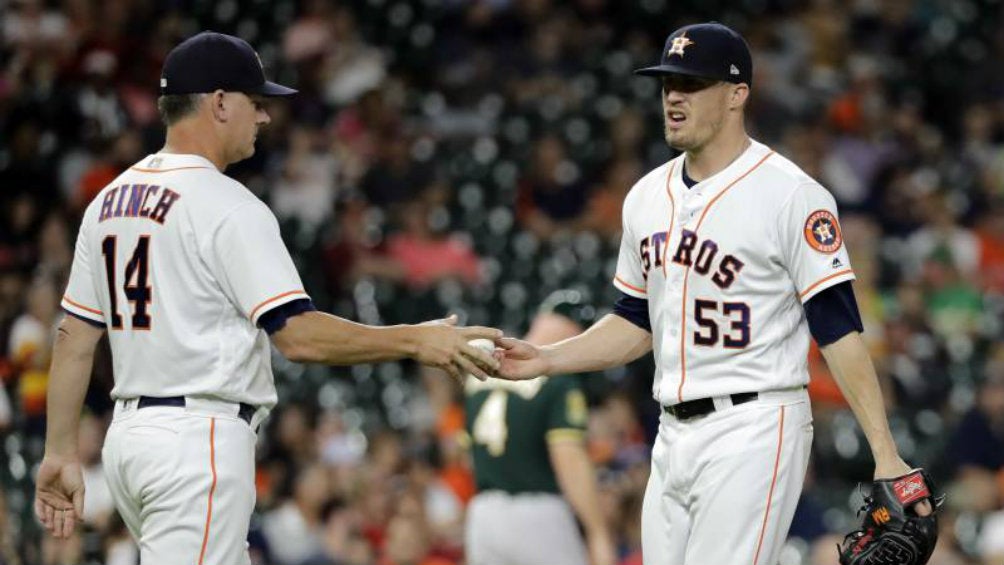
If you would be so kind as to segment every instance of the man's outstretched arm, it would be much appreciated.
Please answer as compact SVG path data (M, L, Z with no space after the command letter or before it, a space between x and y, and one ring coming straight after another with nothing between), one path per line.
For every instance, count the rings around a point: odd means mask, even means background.
M271 338L281 353L292 361L345 365L391 361L412 358L421 363L440 368L457 378L469 373L483 379L488 375L482 367L493 369L499 364L490 354L467 343L475 339L488 339L494 341L502 336L502 332L496 329L483 327L456 327L456 316L423 324L380 327L365 325L319 311L308 311L289 317L280 329L271 334Z
M616 314L609 314L581 334L554 344L540 347L514 338L504 338L498 341L506 353L497 375L502 378L517 380L533 378L542 375L566 374L596 371L628 364L652 349L652 334Z

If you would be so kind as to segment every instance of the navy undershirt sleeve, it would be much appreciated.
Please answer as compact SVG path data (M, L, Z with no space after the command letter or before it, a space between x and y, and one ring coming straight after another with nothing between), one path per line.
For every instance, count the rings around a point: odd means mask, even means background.
M289 318L310 311L317 311L311 299L307 298L301 298L284 304L274 308L261 315L258 321L258 325L270 335L282 329L286 324Z
M614 306L613 313L623 318L650 333L652 332L648 308L648 301L645 299L638 298L622 293L621 296L616 302Z
M833 343L852 331L863 332L863 326L850 280L845 281L822 291L808 301L804 307L810 331L819 346L825 346Z

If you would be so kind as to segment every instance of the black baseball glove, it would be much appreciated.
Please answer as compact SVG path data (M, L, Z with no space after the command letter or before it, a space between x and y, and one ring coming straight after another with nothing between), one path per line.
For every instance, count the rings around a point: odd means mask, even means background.
M861 528L847 535L838 549L840 565L923 565L928 561L934 549L938 534L937 510L945 498L934 493L933 483L927 473L920 468L898 478L876 480L873 484L870 494L864 497L865 505L858 511L866 513ZM927 516L918 516L912 507L923 500L930 501L933 512Z

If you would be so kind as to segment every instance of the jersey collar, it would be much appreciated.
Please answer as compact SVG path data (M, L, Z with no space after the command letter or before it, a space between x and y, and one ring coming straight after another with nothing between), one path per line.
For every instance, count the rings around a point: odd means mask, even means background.
M769 147L751 138L750 145L735 159L726 167L714 175L696 183L693 187L688 189L682 178L682 172L685 161L685 154L678 155L676 164L672 169L672 177L670 181L670 187L675 195L682 195L689 192L700 196L711 196L730 184L740 175L765 155L772 151Z
M148 155L134 165L132 169L143 171L156 171L163 172L174 169L189 169L204 168L216 171L216 166L208 159L199 155L166 153L162 152Z

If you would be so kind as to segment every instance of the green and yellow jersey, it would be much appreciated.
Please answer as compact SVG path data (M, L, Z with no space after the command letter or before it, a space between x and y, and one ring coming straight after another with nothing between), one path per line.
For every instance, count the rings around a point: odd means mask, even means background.
M560 493L548 451L548 443L556 441L584 441L588 415L586 400L578 378L571 376L555 376L523 381L507 381L492 379L482 382L470 377L465 386L465 424L470 442L478 491L498 490L514 494L530 492Z

